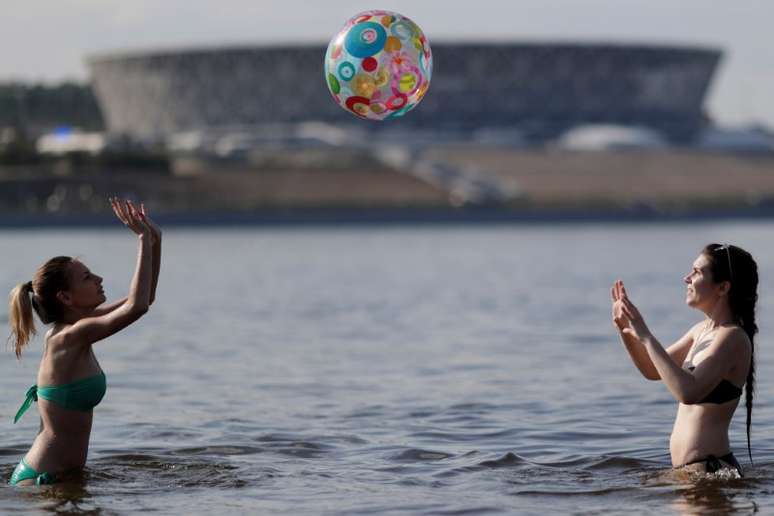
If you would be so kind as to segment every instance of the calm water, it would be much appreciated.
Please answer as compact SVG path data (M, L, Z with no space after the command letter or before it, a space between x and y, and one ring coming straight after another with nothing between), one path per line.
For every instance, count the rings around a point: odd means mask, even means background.
M192 514L260 512L282 514L620 513L774 512L774 383L771 378L774 337L774 223L704 223L677 225L555 225L441 228L167 230L158 299L151 312L133 327L95 346L109 383L107 396L97 409L88 466L82 483L41 488L0 488L0 513L123 513L144 510ZM761 267L758 398L753 431L754 466L744 480L692 479L669 474L668 439L677 406L662 384L641 379L618 340L610 321L609 285L621 276L655 333L666 343L678 338L700 315L685 306L681 279L702 246L711 241L729 241L750 249ZM128 232L117 230L0 231L0 290L7 292L17 282L30 279L36 265L54 254L75 254L104 277L108 298L125 295L135 257L135 242ZM35 375L41 344L37 338L20 364L8 348L0 364L0 474L5 480L30 444L39 425L33 408L17 426L10 421ZM733 448L746 467L743 408L732 425Z

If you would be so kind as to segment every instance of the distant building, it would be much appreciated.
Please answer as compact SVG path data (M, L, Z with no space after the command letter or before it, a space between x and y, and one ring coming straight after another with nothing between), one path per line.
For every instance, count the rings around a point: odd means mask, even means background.
M572 151L593 151L626 150L661 149L667 146L660 134L652 130L629 126L605 125L581 125L566 131L555 143L559 148Z
M102 133L84 132L78 129L66 128L62 127L51 133L45 134L38 138L36 145L37 151L42 154L58 155L62 155L75 152L81 152L89 154L96 155L103 151L107 141Z
M94 89L109 131L146 139L167 139L178 133L312 121L362 126L369 131L396 127L471 134L484 128L494 135L499 130L522 133L529 142L555 138L576 126L590 124L633 126L654 130L671 142L691 142L708 123L703 110L704 99L722 52L713 48L601 44L431 43L434 56L433 78L427 95L418 107L400 120L380 123L360 121L337 106L330 98L322 70L326 45L224 48L106 55L89 59Z
M769 154L774 152L774 135L762 127L754 127L730 128L718 128L714 127L708 128L697 138L696 146L702 149L723 152L762 153Z
M33 138L63 125L78 127L88 131L98 131L104 128L101 114L91 88L89 85L64 82L60 84L40 84L0 83L0 127L13 127L21 138Z

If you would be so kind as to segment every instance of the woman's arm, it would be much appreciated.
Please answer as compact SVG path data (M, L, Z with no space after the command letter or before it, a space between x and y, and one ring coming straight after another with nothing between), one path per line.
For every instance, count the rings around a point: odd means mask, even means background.
M664 349L654 337L644 338L645 346L659 374L669 390L680 403L687 404L694 404L705 398L728 372L739 355L743 340L738 338L733 329L726 329L718 333L716 337L705 353L705 357L692 372L687 371L678 366L669 358Z
M144 204L140 205L140 213L144 220L150 228L153 235L152 258L152 279L149 303L151 306L155 299L155 294L159 276L161 257L161 238L162 232L158 225L147 215ZM129 298L125 297L111 303L101 305L94 310L91 316L101 316L109 313L122 306Z
M98 316L105 315L113 311L121 306L129 299L126 297L111 303L104 304L94 309L92 316Z
M716 386L735 363L735 358L739 356L740 346L744 344L740 336L740 332L725 328L719 331L714 341L707 350L705 357L692 373L679 366L648 329L639 311L624 292L623 300L623 311L630 324L629 331L635 335L642 344L659 376L676 399L682 404L695 404L705 397Z
M161 259L161 249L162 233L160 227L148 216L143 202L140 206L140 213L144 221L150 228L152 232L154 241L152 256L152 282L149 303L154 304L156 291L159 276Z
M646 348L645 344L636 337L619 331L619 334L633 362L646 379L651 380L661 380L662 378L659 372ZM684 361L690 348L693 343L693 335L694 329L692 328L677 341L670 346L665 350L673 364L679 367Z
M122 202L115 200L111 200L116 215L123 222L138 236L138 253L136 265L126 301L112 311L103 315L84 318L74 324L60 334L65 341L76 344L80 343L89 345L105 338L119 331L138 319L148 310L151 290L152 276L152 256L153 238L151 229L144 221L139 212L130 202Z
M619 279L610 290L613 302L613 322L626 349L634 364L645 378L649 380L660 380L661 378L646 349L636 334L625 330L629 329L629 322L623 311L623 304L622 297L626 294L622 283ZM678 365L682 364L693 342L695 326L668 348L667 352L673 361Z

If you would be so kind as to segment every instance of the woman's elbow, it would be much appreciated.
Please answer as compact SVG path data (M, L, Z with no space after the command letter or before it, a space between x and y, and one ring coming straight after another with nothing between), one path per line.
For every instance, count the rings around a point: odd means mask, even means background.
M141 317L148 312L149 308L149 303L133 303L128 306L128 312L133 316L137 318Z

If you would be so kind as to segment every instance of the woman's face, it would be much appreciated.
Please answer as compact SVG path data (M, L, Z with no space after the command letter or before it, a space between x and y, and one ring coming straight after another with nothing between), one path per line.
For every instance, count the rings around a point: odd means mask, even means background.
M724 287L723 283L715 283L712 277L709 260L704 254L700 254L697 259L693 262L691 272L683 278L687 286L686 297L686 304L694 308L708 310L712 309L720 296L722 296Z
M69 269L69 281L70 287L66 293L68 301L67 304L72 308L76 310L87 310L95 308L105 302L106 298L102 286L102 278L92 272L81 262L77 260L73 260L70 264Z

